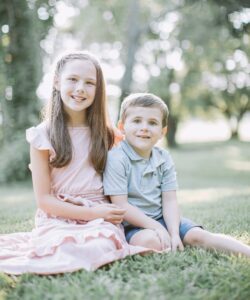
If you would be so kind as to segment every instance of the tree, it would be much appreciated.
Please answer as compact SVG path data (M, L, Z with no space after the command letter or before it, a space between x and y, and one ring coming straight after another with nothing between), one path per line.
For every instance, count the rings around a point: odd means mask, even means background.
M45 4L41 1L36 1L32 7L32 2L26 1L6 0L1 4L0 15L2 34L1 40L2 40L0 53L1 57L1 61L5 70L4 86L2 86L2 93L3 95L1 104L3 121L2 125L4 133L3 136L5 141L11 140L14 133L27 127L34 123L34 120L38 114L38 105L36 93L36 89L40 80L42 73L41 67L42 63L41 50L39 46L41 40L44 36L45 32L41 26L44 25L38 17L37 12Z
M23 178L27 172L28 148L25 144L24 139L24 129L34 124L38 117L39 107L36 94L36 89L40 80L42 71L41 67L42 63L40 44L41 39L45 37L48 28L52 21L50 8L54 5L52 1L46 1L51 3L51 6L44 1L31 1L5 0L1 2L0 11L0 22L1 34L0 39L1 43L0 54L0 62L1 66L4 71L1 75L0 80L1 106L0 110L1 118L0 128L1 134L1 172L1 181L8 180L15 178ZM20 165L16 164L17 156L16 149L20 158L20 161L25 162Z
M242 23L239 14L244 13L245 0L233 4L229 1L222 4L218 7L218 3L212 3L207 1L196 5L197 18L192 18L189 11L183 15L181 20L179 37L182 47L186 70L186 76L183 80L182 87L182 93L187 105L191 108L193 112L198 111L202 108L206 113L216 111L221 113L228 119L232 132L232 137L238 137L237 133L238 125L243 116L250 108L249 94L248 89L250 77L247 71L249 63L247 58L249 53L249 43L246 37L249 33L247 29L247 25ZM237 22L238 29L234 28L232 13L238 15Z
M224 70L230 73L231 83L237 74L246 70L236 68L238 72L232 72L226 68L227 62L237 49L235 45L240 43L243 47L244 36L239 32L235 30L231 19L233 13L240 13L242 9L248 5L246 1L201 1L194 0L178 1L149 1L143 2L139 0L127 1L109 0L104 3L97 0L93 0L81 7L79 17L74 19L73 25L67 29L68 33L81 39L81 43L84 48L94 49L98 55L110 65L121 65L124 69L120 82L120 103L130 91L144 91L149 89L157 93L161 90L162 97L171 108L172 114L170 120L172 138L169 134L169 145L175 145L175 134L179 120L189 112L189 114L201 113L206 114L217 110L215 103L223 102L229 106L229 101L224 101L225 93L211 84L219 78L229 80L228 75L223 74ZM145 73L145 78L138 75L138 69ZM235 88L239 96L240 88L236 83ZM245 45L241 53L247 53L247 45ZM111 55L116 48L116 55ZM247 25L242 26L246 32ZM159 89L158 79L162 85ZM245 100L244 91L241 98ZM119 84L117 78L115 84Z

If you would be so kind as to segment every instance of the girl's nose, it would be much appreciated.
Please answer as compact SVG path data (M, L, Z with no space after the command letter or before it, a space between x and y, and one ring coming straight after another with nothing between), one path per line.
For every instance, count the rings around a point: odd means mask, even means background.
M80 80L77 84L76 89L77 92L85 92L85 87L83 82L81 81Z

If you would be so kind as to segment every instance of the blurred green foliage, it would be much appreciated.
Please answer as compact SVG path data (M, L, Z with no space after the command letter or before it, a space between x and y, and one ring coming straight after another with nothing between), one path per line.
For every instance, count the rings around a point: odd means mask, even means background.
M195 0L177 1L149 0L145 1L133 0L125 2L114 0L104 2L96 0L90 2L79 9L77 17L71 20L72 25L65 30L75 37L80 37L81 44L87 48L93 49L105 61L114 66L120 63L124 66L124 71L121 79L115 80L121 89L120 103L129 92L147 91L154 92L163 98L170 107L170 128L168 136L168 140L170 147L176 145L175 136L179 122L190 115L196 115L208 118L223 116L231 126L232 137L237 137L239 124L245 113L250 110L249 74L250 34L249 1L199 1ZM111 55L117 50L119 55ZM145 77L149 78L145 84Z
M27 145L25 144L24 129L36 123L38 119L40 106L36 94L36 90L42 76L42 55L40 45L40 41L46 36L48 28L52 25L55 1L48 1L36 0L38 1L24 0L20 1L14 0L2 0L0 7L0 64L1 68L0 83L0 98L1 102L0 111L0 153L1 157L0 174L0 182L24 179L27 174Z
M13 135L11 141L8 141L8 143L5 143L3 147L1 147L0 158L0 183L5 183L13 181L18 181L26 179L30 172L28 168L29 158L29 147L25 139L24 135L24 131L19 131Z
M35 92L42 78L42 58L56 54L50 49L62 49L71 39L78 42L78 48L87 49L96 54L105 63L114 69L114 76L108 81L117 87L120 92L113 96L120 103L129 92L149 91L159 95L168 104L170 111L168 141L169 146L176 146L175 138L179 122L186 118L194 115L209 118L223 115L231 125L232 137L237 137L239 124L245 113L250 110L249 72L250 34L249 1L241 0L237 1L159 0L149 0L145 1L133 0L126 1L112 0L105 1L95 0L90 1L70 0L61 1L51 0L2 0L0 7L0 129L1 182L24 178L28 174L27 169L28 156L23 133L26 128L38 122L40 105ZM60 8L66 12L74 11L65 26L58 26L55 17ZM14 153L9 150L14 149L21 155ZM49 43L50 51L45 49ZM24 163L20 162L22 154ZM116 75L115 68L120 70ZM61 15L61 21L65 17Z

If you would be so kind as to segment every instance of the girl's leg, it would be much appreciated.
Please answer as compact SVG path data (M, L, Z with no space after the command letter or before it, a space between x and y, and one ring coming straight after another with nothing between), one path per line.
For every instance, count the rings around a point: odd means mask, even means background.
M160 251L161 249L161 244L159 239L157 235L153 230L147 229L143 229L141 230L136 232L131 238L129 242L129 244L136 246L140 246L144 247L149 248Z
M183 241L185 245L188 245L202 247L206 249L212 249L219 250L235 254L241 254L250 257L250 246L247 245L241 242L230 236L224 235L225 234L220 234L212 233L197 227L190 229L186 234Z

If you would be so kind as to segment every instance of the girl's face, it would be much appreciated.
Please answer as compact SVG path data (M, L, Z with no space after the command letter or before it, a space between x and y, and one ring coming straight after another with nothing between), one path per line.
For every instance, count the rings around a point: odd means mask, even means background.
M93 102L95 97L97 80L96 69L94 65L91 61L87 60L71 60L65 64L55 84L57 89L60 91L62 101L63 101L64 110L70 115L76 112L81 112L87 109Z

